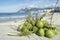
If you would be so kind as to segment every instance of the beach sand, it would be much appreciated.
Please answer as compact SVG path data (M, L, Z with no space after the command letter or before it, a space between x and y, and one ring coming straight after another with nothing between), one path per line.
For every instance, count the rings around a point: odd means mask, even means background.
M55 36L55 37L50 39L45 37L40 37L34 34L29 35L29 37L25 36L8 36L8 33L11 32L15 32L19 33L15 30L17 30L17 26L24 23L24 20L14 21L12 21L0 23L0 40L60 40L60 14L58 13L59 14L54 14L53 20L54 22L52 23L56 24L59 31L59 34ZM44 18L47 19L48 19L48 17Z
M0 23L0 25L12 25L17 26L23 24L25 20L20 20L16 21L9 21Z
M53 17L52 22L52 23L56 25L60 25L60 13L54 13ZM51 15L47 15L44 19L48 21L48 22L52 21L50 20L51 19Z

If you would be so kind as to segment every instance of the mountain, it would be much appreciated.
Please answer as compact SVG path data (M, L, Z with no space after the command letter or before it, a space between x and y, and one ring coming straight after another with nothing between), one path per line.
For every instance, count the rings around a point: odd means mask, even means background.
M16 13L28 13L32 11L37 12L39 10L44 10L47 9L45 10L51 9L55 9L51 12L55 11L53 12L60 12L60 7L55 7L57 8L53 7L47 7L45 8L29 8L21 9Z

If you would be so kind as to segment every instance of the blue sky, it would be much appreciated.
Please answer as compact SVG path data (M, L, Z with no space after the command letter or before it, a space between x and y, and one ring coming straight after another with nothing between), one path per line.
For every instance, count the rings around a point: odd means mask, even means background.
M51 5L55 6L54 5L56 1L57 0L0 0L0 12L15 12L22 8L26 8L27 6L27 8L38 7L44 7L53 6ZM59 0L59 2L60 2L60 1Z

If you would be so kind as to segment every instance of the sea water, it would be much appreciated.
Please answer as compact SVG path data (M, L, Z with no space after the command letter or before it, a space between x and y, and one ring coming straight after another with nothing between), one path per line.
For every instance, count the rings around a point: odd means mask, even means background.
M25 19L28 14L29 13L0 13L0 22L12 21L17 20Z
M20 20L25 19L26 19L26 17L30 14L28 13L0 13L0 22L12 21ZM37 15L39 16L44 13L34 13L33 15L39 14Z

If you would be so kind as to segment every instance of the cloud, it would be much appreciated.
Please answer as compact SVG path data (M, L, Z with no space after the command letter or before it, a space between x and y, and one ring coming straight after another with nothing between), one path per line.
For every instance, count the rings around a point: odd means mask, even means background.
M55 5L55 3L51 4L53 3L44 5L44 7L54 7Z
M16 12L20 9L25 8L26 4L18 4L18 5L6 6L0 6L0 12Z
M32 4L28 4L22 5L24 4L20 4L18 5L5 7L0 7L0 12L16 12L21 9L24 8L30 8L39 7L36 5Z
M38 7L38 6L34 4L30 4L26 6L29 8L31 8Z
M7 7L0 7L0 12L16 12L18 10L18 6L13 7L15 6L9 6Z
M44 2L48 0L42 1L44 0L39 1L41 0L25 0L28 2L23 3L19 3L14 5L2 6L0 6L0 12L15 12L19 10L19 9L26 8L35 8L33 7L40 8L47 7L51 7L55 6L55 4L50 2L47 4L48 3Z

